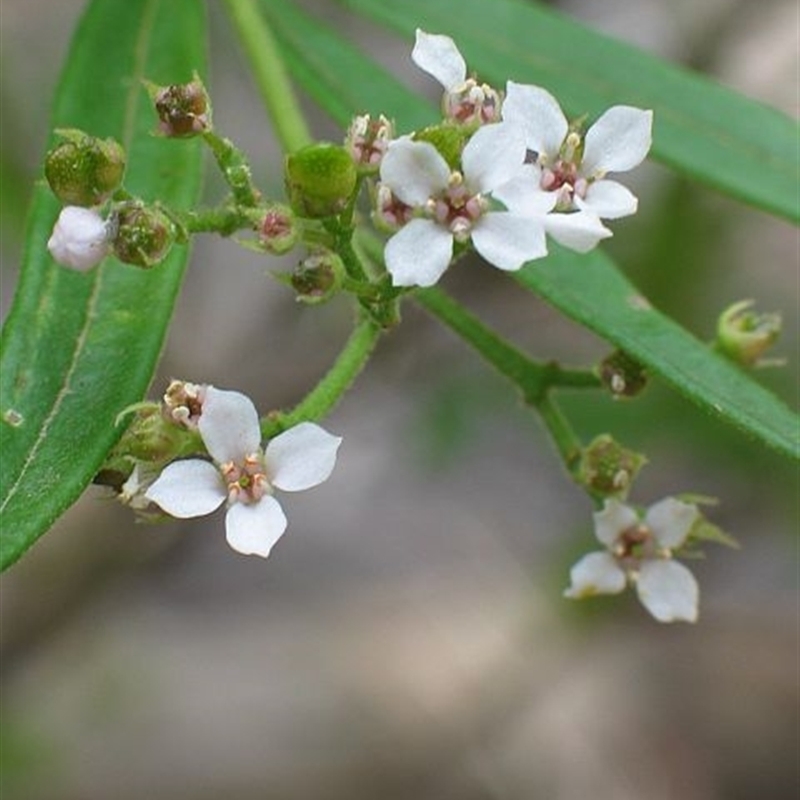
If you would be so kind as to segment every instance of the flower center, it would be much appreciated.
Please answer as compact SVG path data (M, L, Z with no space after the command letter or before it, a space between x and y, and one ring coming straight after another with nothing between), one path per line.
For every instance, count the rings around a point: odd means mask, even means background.
M629 528L621 533L617 539L612 550L613 554L625 570L629 572L637 570L643 560L648 560L658 558L670 558L670 552L660 547L651 530L645 524L639 524Z
M271 487L265 473L261 453L254 453L249 455L240 463L231 461L222 465L220 469L227 486L229 503L241 502L246 503L253 503L258 501L266 494L271 493Z
M580 135L573 130L566 137L557 157L552 163L548 163L549 159L543 156L538 159L542 168L540 185L544 191L558 191L556 210L561 211L568 211L574 209L574 197L584 198L588 189L589 181L578 174L582 158L582 141Z
M463 124L477 123L479 125L499 121L500 97L498 92L486 84L478 84L476 80L469 78L462 84L447 92L443 100L444 116Z
M457 242L464 242L469 238L474 225L487 209L488 204L481 194L473 194L464 183L463 178L460 172L453 172L450 179L449 185L439 197L431 199L427 206L427 210L431 217L438 223L449 230Z

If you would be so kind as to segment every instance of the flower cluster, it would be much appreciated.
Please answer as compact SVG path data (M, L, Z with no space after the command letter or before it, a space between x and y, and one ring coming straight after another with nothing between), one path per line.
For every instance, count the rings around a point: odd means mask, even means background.
M546 235L575 251L586 252L612 233L601 221L636 213L637 198L625 187L605 175L632 169L646 157L651 142L652 112L618 105L605 112L583 136L577 125L570 125L553 96L540 87L508 82L504 100L501 93L468 77L465 61L450 37L417 31L412 59L443 86L444 126L463 126L465 143L454 167L450 158L420 133L391 141L381 162L376 214L380 222L397 229L386 245L385 262L395 286L429 286L436 283L453 259L455 247L469 243L490 263L502 270L517 270L526 262L547 255Z
M332 472L341 440L314 423L303 422L274 437L262 450L259 417L251 400L239 392L218 389L212 386L173 381L165 394L162 413L165 424L196 429L210 458L193 457L171 461L157 474L149 463L138 461L120 493L120 500L138 510L146 510L151 503L176 518L191 518L209 514L227 501L225 524L227 542L238 552L266 557L287 527L287 521L281 506L273 495L275 490L294 492L314 487L325 481Z

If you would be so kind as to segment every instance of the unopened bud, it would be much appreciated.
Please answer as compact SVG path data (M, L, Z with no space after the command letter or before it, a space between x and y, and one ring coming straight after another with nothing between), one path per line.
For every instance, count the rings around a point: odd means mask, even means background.
M457 126L444 124L446 125L431 126L416 132L413 136L413 140L427 142L433 145L453 171L461 168L460 162L461 156L467 137L466 133L463 128Z
M160 403L145 402L133 407L134 417L112 453L114 459L132 459L149 463L160 463L190 452L202 452L202 443L196 430L168 417Z
M125 169L126 158L124 148L112 138L102 140L75 129L62 129L55 132L64 140L47 154L44 167L45 176L52 191L63 204L75 206L88 207L99 205L109 198L121 185Z
M159 121L158 132L168 137L179 138L193 137L211 129L211 105L209 96L201 80L195 73L194 80L185 84L175 84L163 87L149 83L145 84L153 102Z
M578 481L594 494L603 496L624 498L637 474L648 461L645 456L623 447L607 434L603 434L594 439L582 452L581 459L578 469Z
M146 206L137 201L132 201L117 208L114 215L115 223L115 232L113 240L114 255L122 262L147 269L153 267L165 258L175 238L175 229L173 224L164 212L155 207Z
M648 377L646 370L640 363L623 351L617 350L603 360L599 365L598 372L601 381L609 390L615 398L629 398L638 395L646 388Z
M298 241L299 235L294 213L288 206L276 203L268 207L261 215L256 224L259 245L266 251L275 255L282 255L290 251Z
M745 366L758 366L767 363L761 359L762 354L777 340L782 328L781 316L777 313L760 314L750 309L755 301L745 300L733 304L720 315L717 328L716 348L731 359Z
M367 114L357 116L353 119L346 135L344 144L360 172L367 174L373 174L378 171L382 159L394 134L394 126L384 115L374 118Z
M311 255L300 263L291 277L291 284L297 293L297 300L310 304L317 304L328 300L339 290L344 274L344 266L339 256L329 251L323 251Z
M348 151L343 147L327 143L317 143L305 147L288 156L286 163L286 185L291 205L297 214L304 217L319 218L333 216L341 212L350 200L355 190L357 181L357 169Z
M101 262L110 251L110 225L96 211L78 206L66 206L60 213L47 246L54 260L61 265L80 271L87 271Z

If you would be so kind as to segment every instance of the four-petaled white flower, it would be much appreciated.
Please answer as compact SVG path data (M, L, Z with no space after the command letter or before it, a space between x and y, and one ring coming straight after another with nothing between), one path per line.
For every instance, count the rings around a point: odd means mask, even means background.
M47 245L48 249L55 261L61 265L80 271L86 271L95 266L106 257L111 247L109 225L96 210L77 206L66 206L61 211Z
M697 621L699 589L695 578L686 567L672 559L672 550L682 546L700 514L697 506L669 497L649 507L642 521L635 510L613 499L606 500L603 510L594 514L595 535L608 550L588 553L573 566L570 573L571 585L565 592L566 597L581 598L597 594L615 594L621 592L629 581L634 582L640 600L653 617L662 622L682 621L693 622Z
M573 130L555 98L543 88L508 81L502 112L503 119L523 126L526 132L527 146L541 170L539 177L541 187L557 196L556 210L563 211L575 209L588 211L601 218L613 219L636 213L638 200L630 191L620 183L605 178L606 173L628 171L642 162L650 149L652 138L652 112L628 106L614 106L602 114L583 136Z
M262 451L258 413L250 399L238 392L221 390L210 386L206 388L198 425L200 435L214 463L199 459L180 460L169 464L147 490L144 496L172 516L183 518L200 516L213 512L227 499L228 505L225 522L227 542L238 552L266 557L288 525L282 509L272 493L275 488L285 491L298 491L314 487L327 479L332 471L341 439L327 432L316 424L304 422L277 436Z
M479 84L475 79L467 77L466 63L454 42L448 35L429 34L417 28L415 45L412 51L412 59L419 67L437 80L443 87L445 91L442 103L443 113L446 118L465 124L484 124L498 121L501 101L500 93L486 84Z
M489 262L503 270L517 270L527 261L544 256L546 252L544 224L530 216L530 209L538 205L542 216L551 209L554 198L530 181L518 187L512 202L526 205L526 213L517 213L511 202L507 203L507 210L492 210L488 196L519 175L524 166L525 143L522 130L517 126L501 123L480 127L465 145L461 158L463 172L453 171L433 144L404 137L391 144L381 164L380 179L402 203L423 213L423 217L413 219L388 240L385 250L385 263L395 286L431 286L438 280L452 259L454 241L465 242L471 238L473 246Z

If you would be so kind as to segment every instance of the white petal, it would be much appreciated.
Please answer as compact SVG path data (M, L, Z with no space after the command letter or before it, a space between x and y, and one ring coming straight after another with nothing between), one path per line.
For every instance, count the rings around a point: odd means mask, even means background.
M384 254L387 269L392 276L392 283L396 286L430 286L436 283L447 268L452 258L453 237L446 229L429 220L415 218L387 241Z
M453 89L465 81L467 74L466 64L455 43L448 35L429 34L417 28L416 35L416 40L411 57L415 64L432 76L447 90Z
M209 386L206 391L198 424L198 428L204 443L213 459L217 462L240 461L247 456L259 450L261 437L258 414L251 400L240 392L221 390Z
M433 196L446 189L452 171L436 148L428 142L417 142L404 138L392 142L382 160L380 168L381 179L401 201L412 206L422 206Z
M587 131L584 141L584 152L581 171L587 177L602 177L606 172L627 171L641 163L649 151L652 141L652 127L653 113L629 106L616 106L607 110Z
M170 515L180 518L189 518L209 514L221 505L226 498L226 491L221 476L216 467L209 462L197 459L172 462L166 467L145 493L145 498L155 503Z
M558 191L544 191L541 187L541 170L535 165L529 164L524 166L516 177L492 191L492 197L499 200L511 211L533 216L541 216L551 211L554 207L558 198Z
M337 451L342 439L329 433L315 423L303 422L282 433L270 441L266 449L265 460L271 483L279 489L287 491L298 491L310 488L323 482L330 476L335 464Z
M525 262L540 258L547 254L545 231L541 220L510 212L492 212L483 216L474 228L471 235L473 245L486 261L503 270L512 271L520 269Z
M607 499L602 510L593 514L595 530L595 534L600 542L609 547L614 545L620 534L639 523L639 517L634 510L614 499Z
M65 206L60 213L47 246L54 260L61 265L80 271L87 271L103 260L110 250L110 245L107 222L94 210L75 206Z
M662 547L673 548L681 546L701 513L695 505L682 502L674 498L668 497L652 505L646 513L644 522L652 532L656 540Z
M615 181L605 179L594 182L588 188L585 198L575 197L575 204L581 209L594 214L598 217L606 219L616 219L636 213L638 205L638 201L635 195L623 185Z
M641 602L655 619L662 622L684 621L695 622L698 616L699 587L692 573L680 563L670 560L649 560L642 565L637 580L637 592Z
M624 572L610 554L605 552L594 552L586 555L577 562L570 570L571 586L564 592L564 596L578 599L598 594L615 594L620 592L626 587L626 577Z
M502 108L503 119L522 125L525 130L527 148L544 157L552 159L557 155L568 132L568 122L556 99L547 91L538 86L518 84L508 80Z
M554 213L546 215L544 222L546 231L559 243L577 252L584 253L594 248L600 240L612 236L612 232L604 226L598 217L588 212L580 211L569 213Z
M225 520L226 536L229 545L236 551L246 555L252 554L267 557L273 546L281 536L287 527L287 520L279 503L271 495L265 495L255 504L235 503L228 509Z
M520 126L508 123L497 123L480 127L469 140L462 153L462 163L464 175L467 184L474 192L489 192L507 182L519 174L524 165L526 151L524 129Z

